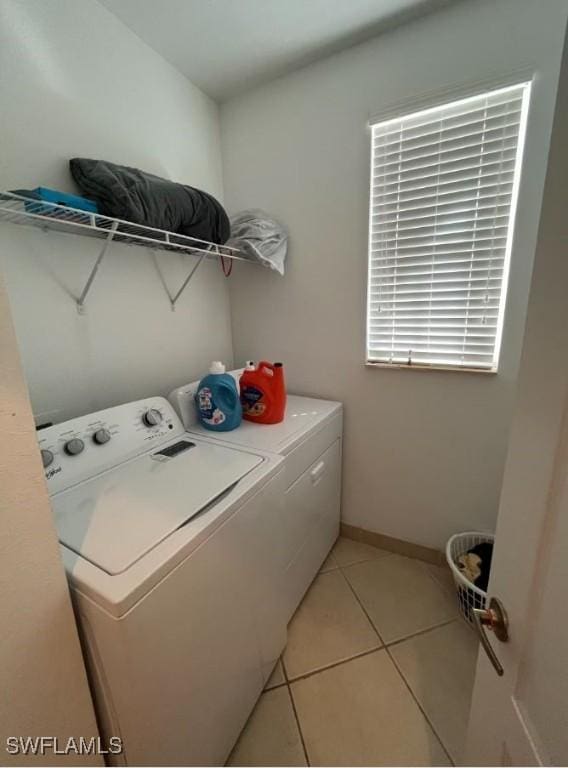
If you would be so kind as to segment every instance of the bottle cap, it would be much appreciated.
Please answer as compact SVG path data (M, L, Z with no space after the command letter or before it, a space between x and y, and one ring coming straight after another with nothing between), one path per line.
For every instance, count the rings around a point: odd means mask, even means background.
M220 361L213 361L211 364L209 372L212 374L221 374L225 373L226 369L225 365Z
M250 360L246 362L245 370L248 371L253 371L255 370L254 361L250 361Z

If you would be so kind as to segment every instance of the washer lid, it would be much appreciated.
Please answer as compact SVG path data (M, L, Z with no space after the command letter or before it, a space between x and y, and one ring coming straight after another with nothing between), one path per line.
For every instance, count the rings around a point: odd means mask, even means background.
M171 456L164 455L164 447L125 463L75 487L55 495L51 500L60 541L79 555L113 576L121 573L174 531L200 512L262 462L262 457L216 445L190 441L190 436L180 438L188 444L186 448Z

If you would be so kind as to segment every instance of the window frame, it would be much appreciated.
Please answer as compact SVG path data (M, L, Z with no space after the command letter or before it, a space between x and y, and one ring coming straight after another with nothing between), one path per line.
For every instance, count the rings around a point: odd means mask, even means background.
M519 193L525 159L526 144L534 71L521 70L506 77L478 82L467 87L450 88L393 105L370 117L368 121L369 147L369 203L367 265L367 284L365 314L365 366L372 368L454 372L495 375L499 372L512 258L512 248L515 236ZM370 359L369 353L372 247L373 181L375 170L373 143L373 126L398 121L405 118L480 97L486 94L517 88L522 88L523 101L520 114L516 157L509 215L509 222L505 252L497 328L495 335L494 360L493 367L481 367L430 362L405 363Z

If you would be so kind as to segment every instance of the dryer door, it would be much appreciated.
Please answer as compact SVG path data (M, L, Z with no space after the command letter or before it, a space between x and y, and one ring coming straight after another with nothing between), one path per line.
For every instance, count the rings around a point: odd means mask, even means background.
M283 584L283 589L289 619L292 615L339 534L341 469L341 440L337 439L325 452L319 456L286 492L286 550L289 556L289 560Z

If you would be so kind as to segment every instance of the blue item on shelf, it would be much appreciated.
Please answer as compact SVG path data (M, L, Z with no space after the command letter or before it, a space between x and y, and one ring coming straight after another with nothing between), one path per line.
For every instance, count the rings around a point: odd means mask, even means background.
M43 187L38 187L31 190L20 189L18 190L12 190L13 193L29 199L24 202L27 212L42 215L57 216L58 210L50 205L43 207L38 205L36 201L43 201L63 207L76 209L90 213L98 213L98 208L96 202L83 197Z
M92 213L98 213L98 208L96 202L78 195L74 195L43 187L39 187L31 191L38 195L39 199Z

